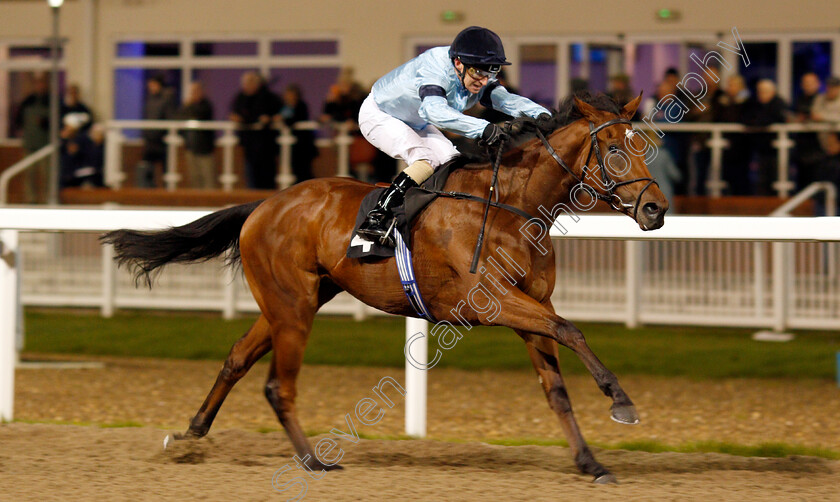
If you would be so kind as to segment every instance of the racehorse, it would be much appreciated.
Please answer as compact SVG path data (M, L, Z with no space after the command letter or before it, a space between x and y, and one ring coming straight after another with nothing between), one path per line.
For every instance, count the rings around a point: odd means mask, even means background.
M473 275L468 270L485 207L482 203L438 197L411 223L415 276L430 312L437 320L510 327L522 338L552 410L556 411L579 470L600 483L615 482L615 477L595 459L578 429L558 363L558 343L573 350L591 373L602 392L612 399L611 417L620 423L639 423L635 407L614 376L592 352L578 327L556 314L550 300L555 283L555 256L545 231L546 250L539 250L522 238L523 214L540 217L540 211L571 203L570 191L586 182L587 192L634 219L645 230L660 228L669 205L638 154L621 155L628 163L619 173L605 164L602 152L644 151L629 122L640 103L641 95L621 109L608 97L586 95L565 100L545 134L506 151L500 158L497 189L498 202L519 209L519 213L493 205L486 223L486 249L503 248L512 261L501 265L514 283L500 299L501 309L491 314L460 303L475 286L500 280L489 276L490 265ZM240 263L261 313L251 328L234 344L212 388L182 438L199 438L206 435L227 394L259 358L274 350L264 393L299 455L315 470L341 468L322 464L313 453L295 413L296 383L314 316L321 306L343 290L379 310L398 315L415 315L405 294L393 259L352 259L345 256L360 202L374 187L351 179L321 178L294 185L263 201L222 209L181 227L149 232L119 230L103 235L103 241L114 244L118 262L135 267L138 281L144 279L151 286L154 272L167 263L203 261L227 253L229 262ZM469 163L452 171L443 190L483 195L489 192L493 168L490 162ZM485 251L479 264L487 263Z

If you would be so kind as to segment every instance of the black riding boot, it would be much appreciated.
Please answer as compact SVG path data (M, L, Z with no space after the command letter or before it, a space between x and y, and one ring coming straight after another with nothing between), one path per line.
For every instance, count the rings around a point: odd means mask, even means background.
M384 246L395 247L395 241L390 232L394 221L392 209L403 203L406 191L410 188L419 186L416 182L404 172L400 172L392 184L382 193L373 209L369 212L365 221L361 224L357 234L366 239Z

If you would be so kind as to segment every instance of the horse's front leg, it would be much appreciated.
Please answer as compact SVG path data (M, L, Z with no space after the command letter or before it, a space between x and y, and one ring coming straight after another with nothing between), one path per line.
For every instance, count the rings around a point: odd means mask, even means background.
M582 333L574 324L555 314L551 308L538 302L517 289L511 288L505 295L500 297L498 311L483 309L487 312L478 316L483 324L507 326L515 330L526 332L552 339L574 351L591 373L602 392L613 400L610 417L617 422L627 424L639 424L638 415L632 402L619 384L615 375L605 367L588 346Z
M593 475L595 483L604 484L617 482L615 477L602 465L596 461L593 454L584 440L573 413L571 403L560 370L557 358L558 354L558 346L550 339L523 331L517 330L517 334L524 340L533 365L539 377L540 383L544 391L550 407L557 415L569 444L576 466L582 473Z

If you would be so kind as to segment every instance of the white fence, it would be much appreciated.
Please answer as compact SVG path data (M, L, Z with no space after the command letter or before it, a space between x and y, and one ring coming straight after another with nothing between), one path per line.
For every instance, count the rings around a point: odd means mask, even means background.
M552 228L557 260L557 285L553 299L560 314L574 320L622 321L631 326L643 323L696 324L743 326L840 329L840 281L837 270L840 218L699 217L669 216L665 228L644 233L626 216L582 215L577 223L563 222L569 233L564 236ZM17 298L27 305L100 307L106 316L116 308L213 309L232 317L237 311L256 311L256 306L242 281L219 273L221 263L169 267L153 290L135 288L131 276L114 268L110 248L100 248L95 237L99 232L119 228L149 229L186 223L204 215L208 211L101 210L0 208L0 240L3 244L0 265L0 372L0 416L11 417L11 395L3 393L4 382L12 378L19 333ZM323 312L365 315L377 312L344 295L325 306ZM415 422L408 434L422 435L426 424ZM407 387L410 393L425 387L425 380ZM412 382L425 374L406 376Z
M705 144L710 152L710 162L707 180L695 180L697 184L704 184L709 194L714 197L721 196L726 186L723 176L723 154L731 145L724 135L762 132L774 135L773 145L777 152L777 178L773 186L780 197L787 197L796 186L790 179L790 152L795 146L795 134L808 132L840 131L840 124L824 123L794 124L777 124L764 128L750 128L736 123L680 123L656 122L656 127L666 134L689 134L694 133L709 134ZM112 120L107 122L106 163L106 185L119 189L125 177L123 170L122 149L126 142L125 131L135 129L164 129L168 131L165 140L169 150L168 163L164 179L167 189L176 189L181 178L176 153L183 141L177 131L191 129L222 131L216 144L223 149L222 174L219 181L224 189L231 189L236 181L233 168L234 150L238 140L234 132L240 127L236 123L225 121L178 121ZM335 146L337 154L336 173L340 176L349 176L350 170L349 148L353 141L348 124L332 123L326 126L333 132L330 140L320 140L322 144ZM293 130L280 124L278 140L281 150L278 165L277 183L280 188L284 188L295 182L291 169L291 147L295 142ZM319 123L312 121L295 124L294 130L318 130L323 126ZM634 123L634 128L650 128L643 123ZM690 177L698 174L690 169Z

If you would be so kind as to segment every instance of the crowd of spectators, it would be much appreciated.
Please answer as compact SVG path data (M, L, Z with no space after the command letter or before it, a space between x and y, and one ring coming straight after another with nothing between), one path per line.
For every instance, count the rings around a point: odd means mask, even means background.
M778 157L774 133L766 131L768 125L783 123L840 123L840 78L832 77L823 82L814 72L801 77L801 92L790 106L779 96L773 80L759 79L751 89L739 74L722 77L716 68L710 68L702 74L706 91L697 101L703 106L690 106L682 121L686 122L736 123L748 126L747 131L723 135L730 145L722 151L724 193L730 195L774 195ZM278 161L278 124L288 127L310 120L310 111L297 84L287 85L281 96L272 91L259 73L251 71L241 74L241 88L229 106L229 119L240 126L237 133L244 155L246 186L257 189L275 189ZM92 110L81 101L78 85L69 84L61 105L61 186L103 186L104 127L95 123ZM396 171L396 162L367 143L357 130L358 111L369 90L355 80L352 68L343 68L330 88L317 119L323 124L341 125L353 137L348 151L353 175L367 181L389 181ZM662 153L649 167L669 194L705 195L710 163L709 133L667 133L657 141ZM840 182L838 163L840 137L834 132L803 132L791 135L796 144L791 156L791 175L800 189L817 180ZM182 104L178 105L175 92L160 75L147 79L142 118L150 120L213 120L214 107L200 82L191 83ZM16 109L15 124L22 132L24 150L31 154L49 143L49 102L47 77L35 75L32 92ZM215 130L191 129L182 131L188 187L217 189L219 172L215 154ZM143 129L142 159L136 167L136 187L159 187L167 156L166 130ZM312 178L313 161L319 156L315 130L293 129L295 140L291 154L292 171L297 182ZM662 110L651 110L660 99L672 94L688 105L697 103L686 96L676 69L668 69L653 95L637 112L634 121L650 115L654 121L665 121ZM636 97L628 75L612 75L607 93L622 106ZM30 171L26 180L26 201L34 201L35 187L46 182L46 162L41 162ZM474 112L494 123L510 118L499 112L483 109ZM513 90L503 71L499 76L501 84ZM585 89L587 81L577 80L575 89ZM318 134L330 134L328 127Z
M675 96L690 107L681 122L705 122L741 124L748 127L745 132L732 132L723 135L730 145L723 151L722 176L726 184L725 195L776 195L774 184L778 175L778 151L775 144L776 134L766 129L773 124L826 122L840 124L840 78L832 77L825 82L825 92L820 92L823 85L816 73L807 73L801 77L801 95L790 105L779 96L775 82L769 79L759 79L751 92L743 77L736 74L723 79L714 67L703 74L706 92L700 100L703 106L691 106L692 102L677 84L681 81L675 69L669 69L652 97L641 112L641 116L652 116L654 121L665 121L663 110L651 110L659 100L669 95ZM661 144L680 168L680 181L675 181L674 192L678 194L705 195L711 157L708 145L709 133L666 132ZM832 132L826 133L805 132L791 135L796 144L791 156L792 179L800 189L815 181L838 178L836 174L825 168L827 159L832 154L826 147L826 138L837 136ZM636 95L622 87L625 79L621 76L612 80L619 84L614 97L621 105Z

